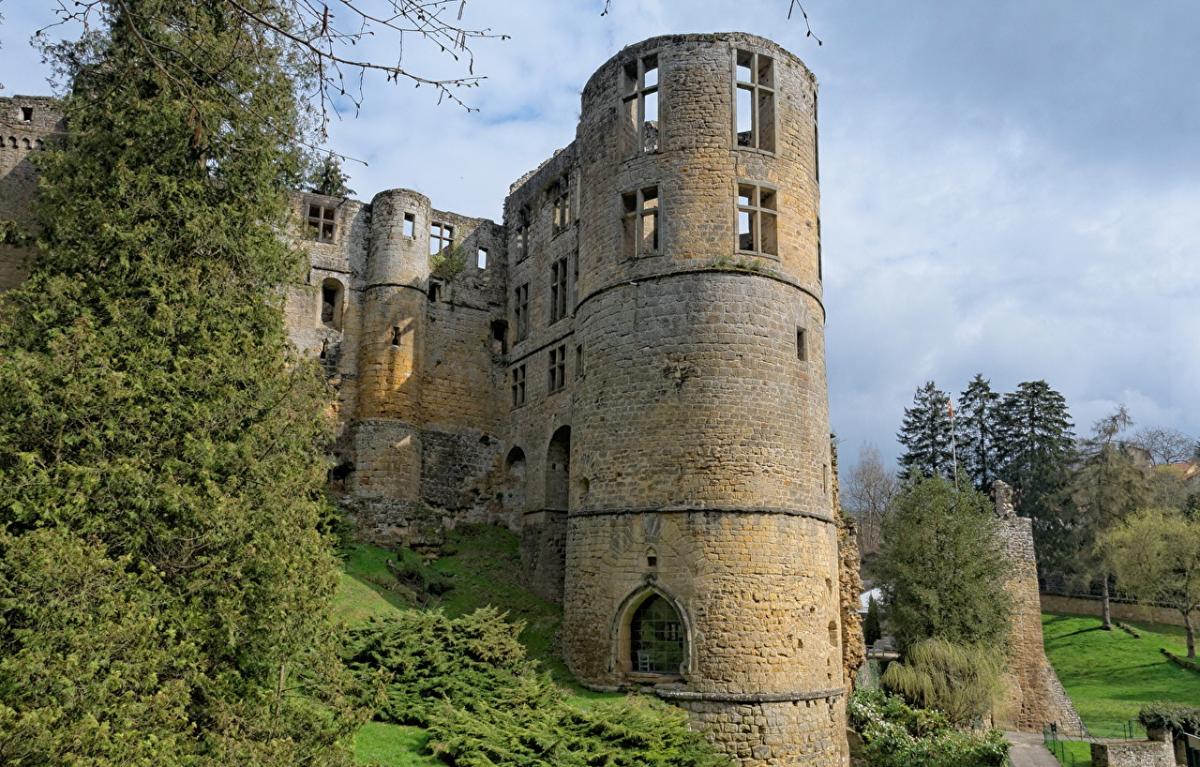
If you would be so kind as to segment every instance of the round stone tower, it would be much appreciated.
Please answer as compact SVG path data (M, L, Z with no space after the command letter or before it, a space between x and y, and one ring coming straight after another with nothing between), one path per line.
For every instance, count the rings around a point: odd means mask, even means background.
M846 764L837 535L833 517L820 255L815 78L799 59L766 39L743 34L660 36L627 48L595 72L584 91L577 145L580 168L579 277L575 332L584 369L575 393L564 598L564 650L577 677L596 687L646 686L688 710L694 723L745 766Z
M424 349L431 210L429 198L411 190L398 189L378 193L371 203L370 235L363 292L362 328L360 337L355 445L355 495L409 503L419 500L421 467L421 411L420 372Z

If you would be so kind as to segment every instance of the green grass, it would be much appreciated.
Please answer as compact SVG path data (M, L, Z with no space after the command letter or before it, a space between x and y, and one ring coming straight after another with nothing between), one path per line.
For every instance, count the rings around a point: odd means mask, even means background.
M1122 630L1103 631L1099 618L1045 614L1042 619L1047 656L1092 735L1100 737L1124 737L1126 723L1137 716L1139 709L1146 703L1154 701L1170 701L1193 704L1200 699L1200 675L1171 664L1159 651L1162 646L1179 654L1185 653L1185 638L1181 627L1129 622L1143 634L1138 640Z
M1077 741L1058 741L1048 745L1057 760L1065 767L1092 767L1091 755L1090 743Z
M535 595L523 586L518 537L498 526L476 526L453 531L438 558L427 562L412 551L392 551L367 544L356 544L349 549L333 604L334 617L349 627L360 624L372 617L383 617L401 610L440 608L454 618L490 604L506 612L510 621L525 623L520 637L529 657L537 660L568 693L572 703L585 708L600 699L621 697L615 694L591 692L577 685L559 656L558 634L562 608ZM361 763L397 767L443 764L424 752L427 739L422 729L371 721L360 730L354 742L355 757ZM453 588L437 597L423 593L416 581L447 581ZM388 560L399 563L412 577L402 582L387 566Z

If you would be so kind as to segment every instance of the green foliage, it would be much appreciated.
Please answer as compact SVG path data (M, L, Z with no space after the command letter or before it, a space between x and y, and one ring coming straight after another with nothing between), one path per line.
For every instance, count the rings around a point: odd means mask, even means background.
M466 268L466 254L461 246L455 244L449 246L430 256L430 269L433 276L448 281L452 280Z
M954 428L963 476L982 492L988 492L996 476L997 433L998 425L997 413L1000 397L990 386L990 381L977 373L960 395Z
M353 195L354 191L347 186L348 177L344 172L336 155L329 154L313 165L315 166L310 170L307 185L312 192L330 197L343 198Z
M882 631L879 605L877 600L872 595L868 601L868 606L863 626L864 636L864 642L867 647L871 646L882 637Z
M0 740L29 764L333 765L347 760L339 745L359 722L345 696L327 612L338 566L323 528L330 519L324 495L327 391L318 369L296 357L285 335L278 286L296 274L300 261L278 236L286 216L286 189L299 179L300 159L292 147L300 132L294 71L272 41L224 5L167 0L129 0L103 6L102 29L50 53L71 85L62 107L71 130L64 143L38 156L43 174L38 213L44 232L29 281L0 299L0 569L7 575L0 610L0 706L5 726L30 735ZM214 59L224 62L220 81L199 78L181 92L182 77ZM253 5L270 17L279 10L268 0ZM52 578L64 566L73 574L61 583ZM0 750L0 763L16 763L15 755Z
M956 644L940 639L928 639L910 646L903 662L890 663L881 680L885 688L901 695L914 706L940 711L955 726L979 725L993 709L1001 692L1002 661L995 650Z
M908 487L897 499L894 511L884 523L884 545L877 564L888 618L902 652L923 639L940 638L951 642L998 648L1007 640L1010 600L1003 586L1009 567L997 542L996 522L987 498L973 489L959 490L938 476Z
M663 704L631 698L582 708L572 705L550 679L526 658L518 637L522 627L508 623L496 609L483 609L455 619L439 611L400 613L386 620L374 620L352 632L345 659L367 688L381 678L386 686L386 699L377 716L387 722L424 725L430 732L429 748L452 765L641 765L661 767L715 767L729 764L699 735L688 730L685 713Z
M1097 617L1043 615L1043 626L1046 653L1075 706L1092 734L1101 737L1123 737L1125 723L1136 716L1140 707L1148 703L1165 700L1194 706L1200 699L1200 676L1172 664L1160 654L1159 647L1165 647L1178 654L1184 653L1184 632L1180 627L1139 623L1135 625L1144 638L1139 640L1119 631L1102 631Z
M1200 519L1190 518L1180 511L1168 509L1143 509L1104 533L1100 543L1123 591L1142 601L1166 603L1177 609L1184 617L1188 640L1188 657L1196 657L1195 624L1200 618Z
M1155 701L1142 707L1138 712L1137 719L1142 726L1148 729L1168 729L1178 732L1186 732L1195 733L1200 732L1200 707L1168 701Z
M875 690L858 690L851 696L848 706L849 724L862 736L867 767L998 767L1004 763L1009 747L1002 734L994 730L978 735L955 730L941 713L909 707L901 698Z
M938 476L952 478L952 433L950 413L950 399L946 393L938 389L932 380L916 391L913 406L905 409L901 430L897 436L905 450L900 459L902 480L910 480Z

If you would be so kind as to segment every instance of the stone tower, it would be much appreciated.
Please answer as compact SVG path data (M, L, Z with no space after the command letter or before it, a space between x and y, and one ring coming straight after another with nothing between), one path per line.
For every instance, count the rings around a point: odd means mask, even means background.
M594 686L645 685L688 710L694 722L745 766L845 764L844 701L838 586L838 541L832 505L819 236L816 83L802 61L768 40L743 34L660 36L627 48L596 71L585 88L575 151L579 158L579 268L575 336L586 369L575 390L563 605L566 660L577 677Z

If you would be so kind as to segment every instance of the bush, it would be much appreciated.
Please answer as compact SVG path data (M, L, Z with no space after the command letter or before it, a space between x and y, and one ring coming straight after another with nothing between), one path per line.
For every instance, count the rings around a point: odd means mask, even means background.
M921 641L911 647L903 662L892 663L881 678L884 688L902 695L913 705L937 710L945 714L952 725L961 726L978 724L992 709L1000 692L1001 662L993 651L970 645L959 645L939 639Z
M563 767L602 765L641 767L725 767L731 763L713 749L702 736L689 730L684 712L656 701L634 697L602 703L584 710L570 704L548 676L526 658L518 637L523 626L509 623L495 608L484 608L454 620L437 611L405 613L352 630L345 661L367 689L383 680L386 692L376 717L385 721L428 727L431 749L449 763L463 767L559 765Z
M1138 722L1147 729L1170 729L1176 732L1200 732L1200 707L1191 706L1167 701L1160 701L1144 705L1138 713Z
M848 707L850 726L862 736L867 767L999 767L1005 763L1009 747L1002 734L995 730L979 735L959 731L953 728L946 717L939 712L909 707L901 698L875 690L858 690L851 696Z

